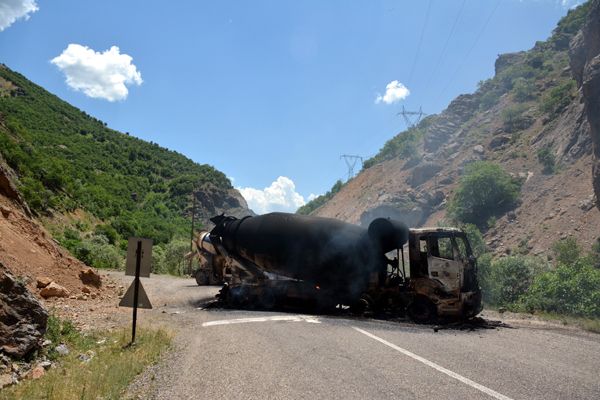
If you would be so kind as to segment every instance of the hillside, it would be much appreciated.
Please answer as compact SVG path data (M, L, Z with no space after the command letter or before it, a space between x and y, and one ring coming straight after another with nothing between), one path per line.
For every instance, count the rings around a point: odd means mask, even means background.
M102 122L63 101L4 65L0 65L0 153L5 159L16 187L26 202L31 213L41 221L57 240L88 265L117 267L122 261L122 254L129 236L149 237L163 247L157 254L168 252L168 245L179 238L189 237L192 192L196 192L198 203L196 212L201 224L208 224L208 218L223 211L235 214L249 213L246 203L224 174L211 166L198 164L180 154L109 128ZM180 243L175 248L186 247Z
M488 247L498 255L517 251L533 254L544 254L556 240L573 236L588 249L599 235L600 215L594 206L596 202L592 185L592 142L581 93L570 69L569 44L584 24L592 3L587 3L573 10L561 20L547 41L537 43L528 51L500 55L495 64L495 77L479 83L476 93L460 95L440 114L427 117L414 128L400 133L386 143L378 154L365 162L363 170L314 211L314 215L333 217L357 223L366 223L378 216L394 217L405 220L412 226L436 225L449 222L448 206L451 202L467 166L474 162L483 160L498 165L510 174L520 187L519 199L513 210L498 215L481 228L485 233Z

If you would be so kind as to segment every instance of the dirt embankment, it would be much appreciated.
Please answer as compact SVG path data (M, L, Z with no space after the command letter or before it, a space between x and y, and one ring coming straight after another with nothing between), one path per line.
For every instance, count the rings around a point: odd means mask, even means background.
M28 289L41 300L46 307L63 317L71 319L84 328L102 327L107 315L113 313L118 301L118 295L124 288L111 278L103 274L99 274L72 256L54 240L51 236L32 216L27 206L13 182L14 178L9 168L0 159L0 262L11 272L25 283ZM49 288L44 291L43 285ZM49 283L53 282L52 288Z

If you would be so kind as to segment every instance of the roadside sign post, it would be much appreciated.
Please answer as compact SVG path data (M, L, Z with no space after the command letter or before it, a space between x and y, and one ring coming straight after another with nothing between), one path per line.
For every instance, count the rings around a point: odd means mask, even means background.
M135 343L138 307L141 308L151 309L152 306L144 289L140 281L140 277L149 277L152 257L152 240L148 239L131 237L128 242L128 248L125 275L134 276L134 280L123 297L118 306L133 307L132 334L131 346Z

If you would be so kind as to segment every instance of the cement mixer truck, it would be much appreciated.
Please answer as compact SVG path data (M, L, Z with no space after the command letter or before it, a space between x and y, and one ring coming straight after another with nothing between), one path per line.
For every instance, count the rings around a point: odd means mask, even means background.
M334 219L283 213L271 213L242 219L221 215L210 219L216 226L209 232L203 232L196 240L197 253L201 259L199 284L220 281L225 283L218 297L227 305L233 307L254 307L269 309L277 307L310 306L322 312L346 306L357 312L385 313L398 316L406 315L418 322L429 322L438 319L471 318L482 310L481 293L477 279L476 262L465 233L455 228L410 229L399 221L383 218L374 219L367 228L347 223Z

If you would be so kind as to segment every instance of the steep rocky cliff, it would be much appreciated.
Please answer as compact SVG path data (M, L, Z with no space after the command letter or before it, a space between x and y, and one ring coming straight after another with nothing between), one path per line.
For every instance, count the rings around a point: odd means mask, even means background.
M424 119L418 126L392 138L376 156L365 163L363 171L349 182L327 203L315 211L316 215L335 217L355 223L367 223L376 216L389 216L403 219L412 226L433 225L445 222L447 206L466 165L479 160L493 161L522 182L519 205L512 211L499 217L486 233L487 245L497 253L508 253L518 248L531 254L542 254L558 239L574 236L587 247L599 236L600 214L594 208L596 201L592 187L592 136L586 113L599 115L597 87L589 84L596 61L586 59L585 76L581 79L587 98L585 107L572 76L573 61L569 67L569 44L588 18L589 11L598 5L586 4L570 12L559 24L547 42L537 42L531 50L502 55L496 60L494 78L481 82L476 93L460 95L441 113ZM594 42L587 49L600 44L589 32L582 42Z
M590 133L593 144L593 183L596 197L600 199L600 1L594 0L591 5L587 20L585 25L572 41L569 54L572 73L580 88L585 102L585 110L590 127ZM600 203L596 206L600 208Z

